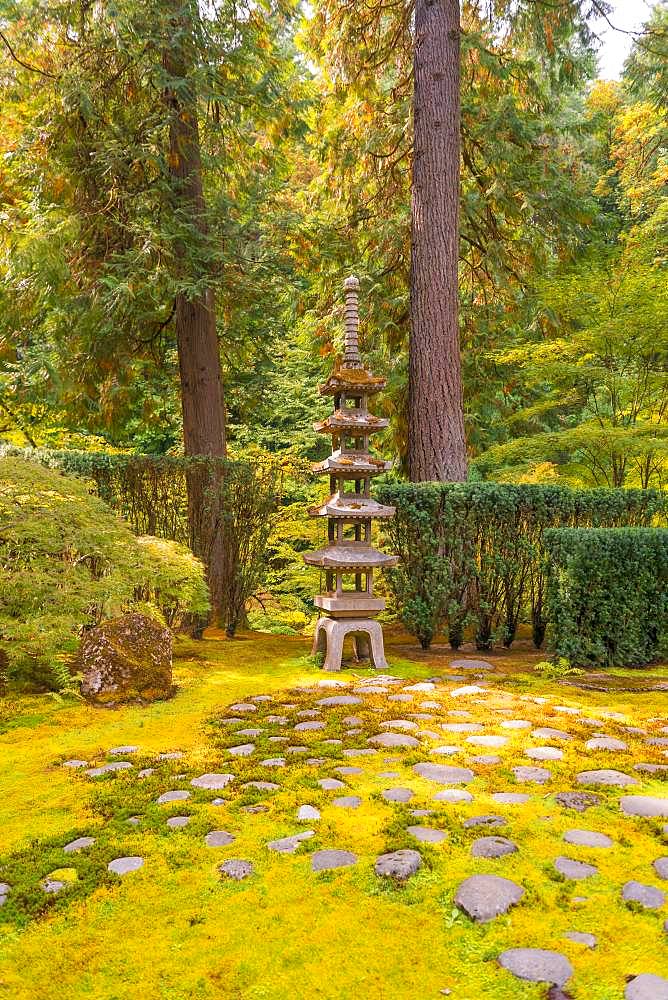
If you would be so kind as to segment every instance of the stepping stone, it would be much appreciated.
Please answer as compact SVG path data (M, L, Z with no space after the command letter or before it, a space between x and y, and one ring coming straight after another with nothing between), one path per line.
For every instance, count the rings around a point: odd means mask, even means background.
M347 687L350 682L336 679L322 679L317 682L317 687L328 688L336 688Z
M435 701L425 701L420 704L420 708L427 711L432 709L436 710L440 710L442 707L440 703Z
M481 732L483 728L482 725L471 723L446 723L441 725L442 729L449 732L462 733L474 733Z
M226 831L222 830L215 830L208 833L205 838L206 845L210 847L223 847L228 845L234 841L235 837Z
M305 764L311 766L319 766L328 763L328 758L313 758L306 758Z
M235 881L240 881L250 876L254 871L253 864L249 861L241 859L229 859L221 864L218 869L221 874Z
M88 762L83 760L75 759L71 759L62 763L61 767L66 767L74 769L88 767Z
M380 723L380 728L405 730L407 731L416 730L418 727L417 723L409 720L401 719L393 720Z
M339 850L326 849L314 852L311 858L311 867L314 872L321 871L325 871L353 865L357 863L357 856L351 852Z
M668 1000L668 979L666 979L654 974L642 974L632 979L627 985L625 991L625 1000Z
M296 713L299 718L313 718L321 715L321 711L318 709L304 709Z
M362 804L362 799L357 796L344 796L336 798L332 802L333 805L338 807L356 809Z
M229 706L229 710L234 712L247 713L257 712L257 705L250 703L237 703Z
M365 694L385 694L389 688L380 685L374 686L368 685L363 688L357 688L356 690L360 691Z
M220 806L225 804L226 800L223 798L217 797L212 800L209 804L213 806Z
M531 736L538 739L551 739L567 741L572 740L572 736L565 732L554 728L546 727L539 727L532 731Z
M659 877L663 879L668 879L668 857L663 857L654 861L653 864L654 869Z
M301 822L308 821L316 821L321 819L321 813L317 808L310 805L303 805L299 807L297 814L297 820Z
M123 770L131 769L133 766L130 762L122 761L109 763L98 767L88 769L86 772L89 776L94 777Z
M526 766L517 766L512 769L517 781L531 783L544 784L550 781L551 777L551 772L547 769L538 767Z
M660 773L665 773L668 769L668 765L648 762L642 762L634 765L634 770L651 774Z
M597 874L598 870L595 866L571 859L564 856L558 856L554 862L554 866L557 871L567 879L576 880L587 878Z
M291 754L302 754L307 753L309 748L305 746L290 746L286 748L286 753Z
M292 854L296 852L301 842L314 836L316 831L308 830L299 833L272 841L267 844L268 849L281 853L288 853Z
M228 748L228 753L237 756L244 757L252 755L255 749L255 745L251 743L238 745Z
M623 812L629 815L645 817L668 817L668 798L661 798L649 796L625 796L620 799L620 806Z
M354 727L363 726L363 720L358 717L353 715L344 717L341 721L345 725Z
M449 667L456 670L466 670L483 671L494 670L494 665L488 662L488 661L476 659L453 660L449 665Z
M259 694L251 697L251 701L256 702L270 702L274 699L272 695L264 694Z
M317 704L324 707L330 707L350 705L362 704L363 700L361 697L353 695L338 695L325 698L318 701Z
M410 811L410 815L417 818L421 817L430 816L435 814L434 810L426 809L414 809Z
M475 735L467 738L466 742L473 745L491 748L499 748L506 745L509 741L506 737L495 735Z
M558 952L538 949L520 948L505 950L499 957L499 964L518 978L533 982L543 982L553 984L557 986L564 986L573 973L573 968L567 958Z
M564 933L564 937L574 942L582 944L591 949L595 948L597 944L597 938L592 934L584 932L572 931Z
M443 784L458 784L467 783L473 780L475 776L473 771L468 768L457 767L426 762L423 762L413 765L413 771L423 778Z
M474 841L471 847L471 853L473 857L494 858L499 858L517 852L518 848L514 843L505 837L497 836L481 837Z
M108 871L116 874L122 876L126 874L137 870L142 867L144 863L144 858L137 856L129 856L127 857L122 857L112 860L107 866Z
M418 851L407 849L403 849L384 854L378 857L374 865L374 870L377 875L385 877L390 877L398 881L402 882L418 871L422 863L422 858Z
M434 794L433 799L436 801L443 801L452 803L465 802L469 802L473 801L473 795L468 791L460 789L445 789Z
M435 690L436 686L435 682L424 681L426 682L419 682L411 685L405 686L403 690L408 692L412 691L417 692L429 692Z
M379 772L378 777L385 779L394 779L400 776L399 772L395 771L385 771Z
M7 883L1 882L0 885L0 908L4 905L11 890L11 886Z
M242 717L229 717L218 720L220 725L226 725L239 724L245 721Z
M414 797L414 793L411 789L399 787L383 790L381 793L382 797L387 801L393 802L406 803L410 801Z
M280 785L274 782L262 781L251 781L242 785L242 789L252 788L263 791L274 791L279 789Z
M318 779L318 783L323 790L328 791L333 791L342 788L346 788L345 783L338 779L330 778Z
M185 827L190 822L191 818L190 816L174 816L167 819L167 826L176 829Z
M603 736L596 736L585 742L585 749L590 750L620 751L626 751L628 748L625 742L611 737Z
M86 836L75 839L63 847L63 851L66 853L74 853L91 846L95 843L95 838Z
M229 773L207 773L191 780L190 784L196 788L208 790L221 790L234 780L235 776Z
M463 697L486 693L484 688L478 685L465 685L454 689L450 693L452 697Z
M269 811L267 806L262 804L252 804L250 805L240 806L241 810L250 814L258 814L265 813Z
M108 751L108 755L118 755L122 756L128 754L136 753L139 749L139 746L135 745L126 745L113 748Z
M580 846L594 848L609 848L613 846L613 840L607 835L601 833L590 831L577 829L567 830L562 839L568 843Z
M622 898L627 902L637 902L645 908L652 909L661 907L665 902L665 896L663 892L655 887L644 884L634 880L630 880L623 885L622 892Z
M277 724L281 726L288 724L288 718L284 716L280 715L269 715L264 718L264 721L270 723Z
M388 732L371 737L366 741L370 744L386 747L416 747L420 745L419 740L414 737L400 733L396 733Z
M136 826L140 824L141 820L141 816L132 816L126 819L126 823L130 825Z
M247 729L237 730L234 735L237 737L240 735L254 738L260 736L265 730L262 728L245 728Z
M337 773L344 775L356 775L364 773L363 769L355 766L339 766L333 769Z
M185 790L174 790L162 793L156 801L159 804L164 804L176 801L185 801L191 797L191 793Z
M409 694L405 694L397 693L399 694L388 695L388 701L408 703L413 701L413 696Z
M274 736L268 738L268 742L277 743L289 743L289 736Z
M552 761L561 760L564 756L563 752L557 748L546 746L541 746L533 748L529 748L524 751L524 754L531 759L546 761Z
M269 758L262 761L261 764L266 767L285 767L286 763L285 758L279 757L275 758Z
M369 756L377 754L377 750L370 748L352 748L350 749L346 749L342 751L343 755L348 757ZM410 737L403 737L406 739L410 739ZM392 734L384 734L388 736Z
M556 793L555 799L561 806L572 809L578 812L583 813L589 808L593 807L599 804L601 800L600 796L594 793L569 791Z
M603 769L580 772L577 776L578 783L586 785L599 785L615 787L625 787L638 784L636 779L622 772L612 769Z
M155 773L155 768L146 768L139 771L137 775L138 779L144 779L150 776Z
M296 732L321 730L327 727L323 721L314 721L306 721L298 723L294 728Z
M458 746L454 745L442 745L436 747L430 748L430 752L436 754L447 756L462 752L462 748Z
M645 744L649 745L661 747L668 747L668 737L650 737L645 740Z
M440 843L447 839L448 835L445 831L438 829L431 828L419 825L407 826L407 832L417 840L424 843Z
M505 804L523 804L529 801L531 797L530 795L525 793L505 792L498 792L496 793L492 793L491 798L500 803Z
M469 818L463 822L464 828L474 828L480 826L500 826L507 825L507 821L504 817L492 814L487 814Z
M44 892L48 894L56 894L65 888L69 883L56 879L46 878L41 882L41 887Z
M477 923L485 923L506 912L514 905L518 903L524 895L524 889L511 880L493 875L473 875L462 882L457 889L455 896L455 904Z
M511 720L505 720L501 722L501 727L508 729L519 730L523 729L530 728L532 724L530 721L526 720L516 719Z

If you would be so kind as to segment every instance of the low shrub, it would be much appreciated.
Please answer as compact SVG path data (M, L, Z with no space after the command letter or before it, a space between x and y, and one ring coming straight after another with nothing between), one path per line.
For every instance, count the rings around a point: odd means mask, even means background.
M42 690L71 688L70 662L82 630L124 611L137 608L175 627L184 614L202 614L208 607L208 595L202 566L183 545L158 539L135 537L126 524L100 499L90 494L84 481L15 457L0 458L0 569L3 577L0 592L0 644L8 659L8 677Z
M544 537L548 577L547 602L549 620L548 643L555 656L564 658L574 665L641 666L668 654L668 529L618 529L555 529L546 531Z

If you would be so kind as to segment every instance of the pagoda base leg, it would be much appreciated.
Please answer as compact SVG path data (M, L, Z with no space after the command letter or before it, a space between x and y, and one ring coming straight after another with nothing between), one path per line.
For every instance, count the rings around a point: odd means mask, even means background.
M317 621L312 650L313 654L320 652L325 654L323 669L327 671L337 671L341 670L344 643L346 636L352 635L355 646L356 657L369 655L373 667L378 670L387 670L388 666L385 658L382 628L378 622L371 619L337 619L322 617Z

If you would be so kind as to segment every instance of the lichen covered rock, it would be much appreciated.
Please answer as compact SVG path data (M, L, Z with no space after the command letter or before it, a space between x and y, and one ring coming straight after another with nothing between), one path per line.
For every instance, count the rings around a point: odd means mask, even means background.
M112 620L106 621L83 636L78 653L78 662L83 675L81 692L89 702L101 705L114 705L127 702L148 702L167 697L172 693L172 638L170 630L148 617L134 612Z

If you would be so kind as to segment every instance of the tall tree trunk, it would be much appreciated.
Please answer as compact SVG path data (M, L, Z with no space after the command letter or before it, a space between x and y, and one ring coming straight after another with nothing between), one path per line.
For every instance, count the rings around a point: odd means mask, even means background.
M412 191L412 227L410 310L408 462L411 481L463 481L467 474L458 320L458 228L460 153L460 13L458 0L416 0L414 68L414 149Z
M173 213L189 225L193 243L206 241L207 232L197 111L197 96L193 80L195 19L199 16L195 0L167 0L170 32L163 54L163 64L169 78L165 99L170 112L169 145L169 167L172 179ZM213 293L208 289L192 298L182 291L175 296L175 328L179 362L183 420L184 447L186 455L224 458L226 454L225 411ZM220 468L210 462L194 463L188 475L189 520L193 552L205 561L214 612L219 615L221 602L221 575L224 571L224 548ZM188 239L180 238L175 245L180 280L201 281L200 252L189 254Z

